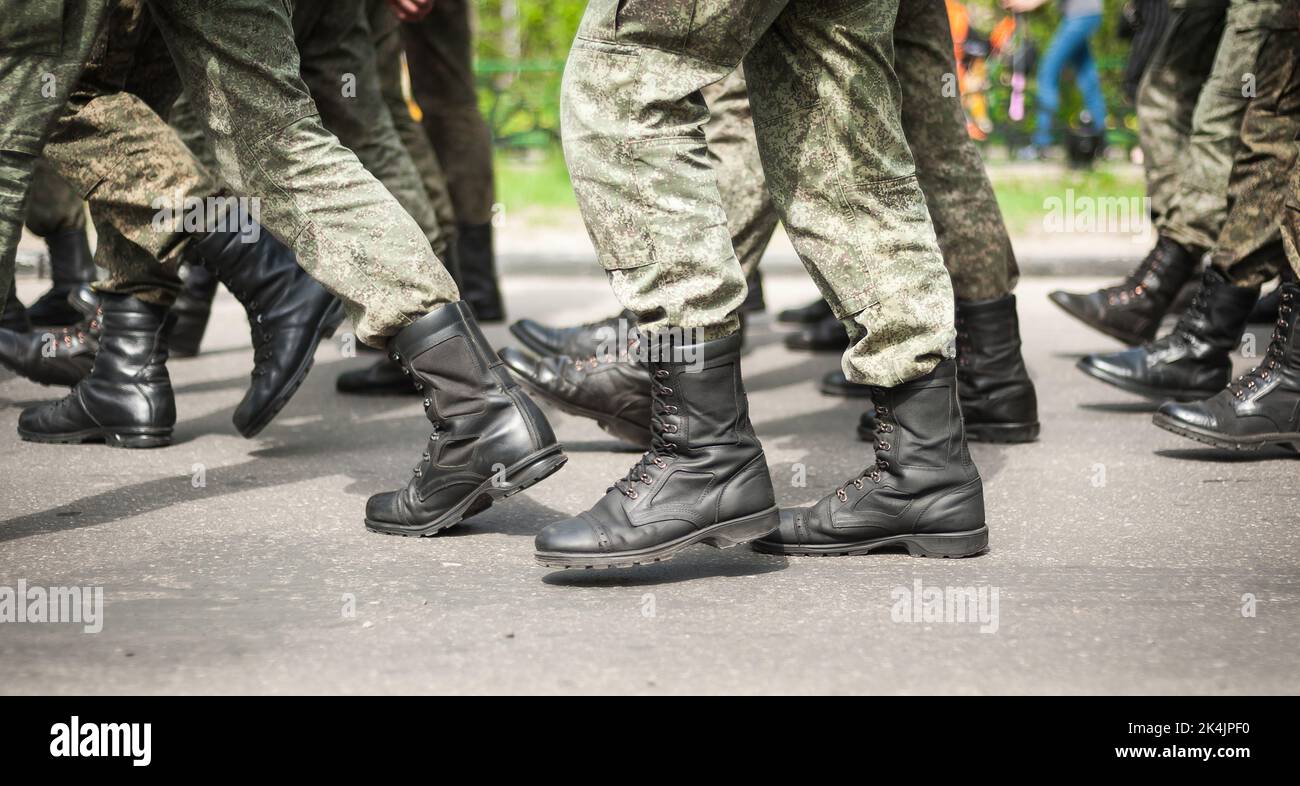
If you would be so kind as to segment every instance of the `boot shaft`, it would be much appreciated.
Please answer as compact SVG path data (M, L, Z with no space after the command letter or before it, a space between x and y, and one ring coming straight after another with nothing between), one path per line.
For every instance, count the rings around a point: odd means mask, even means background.
M1211 266L1204 274L1199 287L1188 308L1180 318L1174 331L1198 357L1216 354L1226 356L1237 347L1246 328L1251 311L1258 299L1258 288L1233 286L1224 274Z
M93 281L96 277L96 269L85 228L56 232L45 239L50 258L52 282L56 285L73 285Z
M169 315L166 307L146 303L133 296L104 292L101 296L101 316L99 347L92 376L97 380L108 383L148 382L167 379L165 366L168 356L165 329L169 322Z
M660 436L682 452L714 446L757 443L749 416L748 403L740 370L740 351L743 339L738 333L726 338L692 343L682 343L665 338L643 335L649 354L648 366L652 381L652 412L661 423Z
M943 360L930 374L891 388L872 387L878 423L875 443L876 471L901 483L904 488L919 490L927 487L978 478L978 473L968 450L957 392L956 365L953 360Z

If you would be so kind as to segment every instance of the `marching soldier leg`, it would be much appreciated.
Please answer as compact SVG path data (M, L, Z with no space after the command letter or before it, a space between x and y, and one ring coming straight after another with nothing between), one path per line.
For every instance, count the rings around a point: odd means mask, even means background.
M53 285L27 310L32 325L61 327L74 324L82 319L82 315L69 301L69 296L75 288L93 282L96 272L86 230L86 208L80 194L55 173L43 157L38 163L28 198L26 225L31 232L44 240L48 251Z

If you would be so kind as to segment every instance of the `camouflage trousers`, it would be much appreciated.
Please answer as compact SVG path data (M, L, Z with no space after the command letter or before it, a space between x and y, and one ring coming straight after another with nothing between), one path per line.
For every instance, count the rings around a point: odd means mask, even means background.
M344 301L361 340L376 345L436 306L458 298L454 282L437 259L423 231L392 196L324 126L303 80L288 11L283 5L252 0L150 0L154 29L172 56L220 170L233 192L258 199L262 224L295 249L300 265ZM156 199L188 194L219 195L218 185L193 180L209 177L202 166L156 166L190 152L147 103L121 90L122 71L130 71L133 61L108 57L102 70L119 82L117 91L89 84L85 104L71 103L61 124L69 134L64 149L92 175L96 166L106 170L89 195L95 216L95 202L131 213L133 220L112 222L107 237L112 243L112 229L125 226L140 229L141 248L159 260L174 259L174 250L186 237L169 227L150 228ZM101 161L90 155L75 155L76 141L104 152L104 133L120 133L121 141L106 147L112 155ZM128 50L135 55L154 50L143 44ZM141 211L148 211L150 219L139 221Z
M953 294L901 123L899 81L893 69L898 3L828 0L700 0L689 14L668 0L593 0L588 7L564 73L562 119L566 158L588 230L617 296L648 330L671 326L697 330L706 339L736 331L736 310L745 296L744 276L733 249L703 129L709 116L700 89L723 79L744 61L759 149L772 198L802 260L835 314L854 329L842 365L853 381L892 386L924 374L953 352Z
M1020 276L1008 232L979 151L967 132L958 89L950 75L957 73L944 4L926 1L901 4L895 27L895 67L901 88L903 129L916 164L918 182L925 198L957 300L988 300L1012 293ZM742 70L738 71L702 91L711 113L705 132L736 254L747 277L757 266L779 218L766 190Z
M1241 146L1234 160L1227 191L1228 213L1212 253L1212 263L1236 286L1257 287L1277 276L1286 262L1278 224L1288 192L1288 176L1297 161L1297 139L1300 135L1300 0L1284 0L1283 7L1293 21L1292 27L1268 29L1260 50L1255 79L1255 95L1248 104L1241 127Z
M73 85L77 82L107 11L108 0L84 0L67 4L57 2L27 3L7 8L0 18L0 115L0 311L12 288L14 262L26 211L27 195L47 136L62 111Z
M401 24L401 32L409 69L412 95L422 114L422 123L434 151L444 170L456 221L465 225L481 225L490 222L495 201L492 153L492 134L479 109L473 70L473 40L470 25L472 0L437 0L428 16L421 21Z
M1161 233L1185 245L1203 251L1214 247L1227 218L1229 181L1235 159L1241 148L1241 126L1246 108L1257 89L1261 50L1271 32L1284 25L1280 0L1171 0L1172 19L1140 88L1137 107L1142 147L1145 155L1148 191ZM1263 244L1276 237L1274 227L1262 226Z

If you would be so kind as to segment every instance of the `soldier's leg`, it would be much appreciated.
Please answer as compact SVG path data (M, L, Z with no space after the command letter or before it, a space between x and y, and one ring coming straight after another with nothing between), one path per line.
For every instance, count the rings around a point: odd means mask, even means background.
M1154 339L1162 321L1184 287L1192 281L1204 252L1212 245L1217 229L1205 229L1226 214L1226 183L1243 106L1240 83L1235 97L1225 92L1232 78L1240 78L1243 48L1239 44L1253 36L1226 23L1230 4L1240 17L1241 0L1175 0L1169 28L1141 86L1138 99L1140 139L1145 157L1148 193L1158 228L1157 244L1122 283L1084 294L1053 291L1049 297L1067 313L1105 334L1135 347ZM1243 5L1272 5L1271 0Z
M1140 84L1136 108L1147 190L1153 213L1160 217L1166 213L1179 187L1182 156L1192 132L1192 120L1198 97L1214 65L1215 52L1222 37L1229 0L1170 0L1171 17L1165 33Z
M1219 45L1211 73L1199 96L1193 118L1191 135L1181 161L1183 171L1176 194L1157 226L1161 234L1201 254L1214 246L1227 216L1228 206L1228 185L1234 160L1241 145L1241 126L1247 105L1258 93L1260 78L1260 54L1272 30L1295 26L1297 20L1283 13L1280 0L1233 0L1228 11L1224 33Z
M68 302L68 295L77 287L93 281L96 273L86 230L86 208L81 196L67 182L57 175L44 158L38 163L28 198L26 225L31 232L45 241L49 256L53 286L27 309L31 324L39 326L65 326L77 323L83 315Z
M405 56L400 24L385 0L367 0L367 16L376 59L381 94L403 145L414 162L437 218L439 226L450 253L454 256L456 236L456 214L451 198L447 176L424 128L413 116L402 86L403 64ZM448 265L454 277L457 273L454 265Z
M151 7L225 176L237 190L265 194L263 215L269 228L293 244L302 265L347 301L361 339L371 344L384 344L426 394L425 413L436 429L409 484L400 491L376 495L367 502L366 523L369 528L401 534L432 534L486 508L491 502L534 484L560 468L566 460L545 419L501 365L464 303L455 301L456 285L436 258L419 227L384 188L323 126L302 78L286 6L254 0L229 0L215 7L206 0L150 0Z
M1260 285L1278 274L1284 260L1277 226L1285 196L1287 176L1296 159L1296 140L1300 127L1300 32L1294 28L1270 31L1262 43L1256 70L1256 94L1247 107L1241 127L1241 140L1228 185L1229 211L1212 257L1214 262L1203 275L1195 297L1172 331L1152 343L1123 352L1083 357L1078 366L1086 374L1120 388L1158 401L1206 399L1221 391L1231 377L1233 351L1238 347L1257 298ZM1292 7L1292 20L1300 6L1296 0L1287 0Z
M0 114L0 311L4 310L12 285L14 260L23 225L28 189L48 131L57 119L99 33L108 3L104 0L77 0L64 3L34 3L6 11L5 35L0 38L0 99L5 111Z
M1204 401L1183 404L1171 402L1164 403L1153 418L1157 426L1197 441L1232 450L1255 450L1265 445L1281 445L1300 452L1300 295L1300 285L1292 279L1283 283L1280 290L1277 316L1269 345L1255 369L1229 383L1226 388ZM1293 272L1300 274L1300 164L1293 164L1282 219L1282 233L1286 251Z
M301 76L312 95L325 128L336 136L387 189L421 228L438 259L446 257L446 240L441 233L436 215L414 163L399 139L381 89L377 64L363 0L340 0L326 4L297 4L294 11L295 36L301 59Z
M562 106L566 155L587 226L617 294L649 330L645 341L664 353L652 358L654 413L651 451L588 514L546 527L537 539L538 558L548 566L615 565L662 559L695 542L742 543L771 525L771 486L748 421L738 365L735 310L743 297L743 276L724 227L725 215L701 130L707 115L699 89L721 78L756 41L744 62L768 185L803 259L835 312L866 333L845 356L845 367L857 379L875 381L891 404L900 383L916 380L935 395L921 394L945 410L956 410L952 353L952 293L901 130L891 39L897 4L837 2L698 2L688 15L670 3L590 3L566 70ZM984 535L979 478L965 457L944 457L944 464L963 474L971 508L950 499L949 523L960 527L963 553ZM902 405L904 416L891 409L890 424L916 435L954 428L954 421ZM868 474L877 482L890 462L878 454L875 469L849 484L863 490ZM698 472L713 480L704 491L681 481ZM796 513L790 525L803 530L807 519ZM689 328L694 340L684 347L681 328ZM960 436L942 442L966 450ZM682 361L694 354L695 370Z
M464 298L483 319L498 320L505 318L495 268L492 221L495 198L491 131L480 112L473 70L473 40L471 28L471 2L467 0L439 0L425 20L401 25L414 99L421 109L423 125L446 174L458 226L457 238Z

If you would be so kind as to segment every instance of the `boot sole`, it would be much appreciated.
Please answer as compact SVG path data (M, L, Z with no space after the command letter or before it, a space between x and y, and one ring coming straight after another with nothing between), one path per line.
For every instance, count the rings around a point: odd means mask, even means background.
M1221 386L1209 391L1178 390L1158 388L1136 382L1126 378L1117 376L1101 369L1086 365L1082 359L1075 364L1078 370L1090 377L1127 392L1141 396L1155 402L1163 403L1167 401L1188 402L1204 400L1218 393L1223 388Z
M332 337L342 322L345 316L342 304L336 301L322 316L317 326L316 341L310 352L305 353L305 357L288 382L263 410L261 416L238 432L245 438L253 438L265 428L292 399L314 365L315 355L320 343Z
M1181 436L1215 447L1242 452L1257 451L1266 446L1275 445L1286 447L1300 454L1300 432L1282 432L1246 437L1236 437L1210 431L1184 423L1157 411L1153 418L1154 425Z
M573 568L598 569L634 567L668 560L687 547L700 543L720 549L731 548L763 537L780 527L780 508L774 507L753 515L718 523L673 541L646 549L596 554L569 554L557 552L535 552L535 562L544 567L567 569Z
M1053 304L1057 305L1064 312L1086 325L1129 346L1138 346L1154 338L1155 331L1149 336L1139 336L1116 329L1095 319L1087 313L1076 311L1065 305L1053 299L1049 298Z
M619 439L641 448L649 447L652 437L648 424L644 426L611 415L590 410L562 399L536 384L529 378L512 370L512 374L531 392L567 414L595 421L601 429Z
M534 453L506 470L503 477L512 479L497 485L497 476L487 479L451 509L430 523L414 527L388 522L365 519L365 525L368 530L384 534L412 537L428 537L447 529L489 508L495 500L507 498L536 484L553 474L565 465L568 457L563 454L561 445L555 444Z
M26 431L18 427L17 432L22 440L38 443L62 444L104 443L109 447L135 449L145 449L169 446L172 441L172 428L146 429L113 429L97 428L54 434L44 434Z
M956 533L899 535L873 539L849 544L836 544L820 546L799 546L769 543L761 541L750 544L753 549L762 553L789 556L851 556L866 555L883 548L902 545L912 557L961 558L974 556L988 550L988 529L985 525L979 529Z

